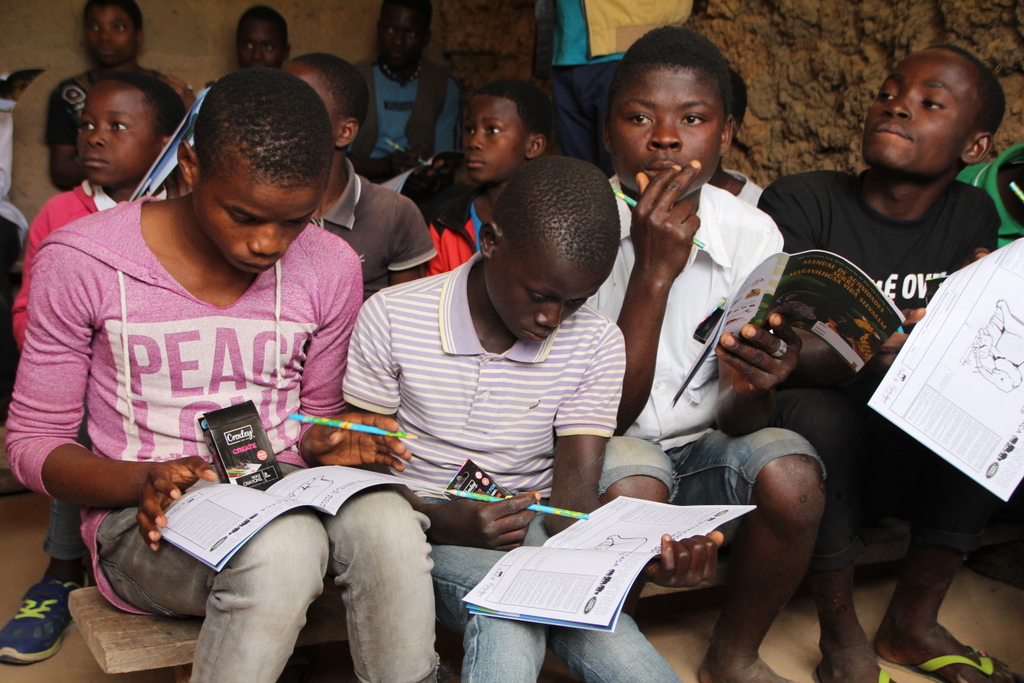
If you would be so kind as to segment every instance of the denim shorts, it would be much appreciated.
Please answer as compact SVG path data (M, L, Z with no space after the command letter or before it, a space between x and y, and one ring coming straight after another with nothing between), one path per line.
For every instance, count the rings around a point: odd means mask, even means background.
M599 485L599 493L603 494L615 482L630 476L648 476L660 480L670 491L669 502L679 505L749 505L752 488L761 469L771 461L789 455L802 455L813 458L824 469L820 459L808 441L794 432L777 428L765 428L744 436L734 438L714 429L693 442L663 451L657 444L630 437L612 437L606 448L604 466Z

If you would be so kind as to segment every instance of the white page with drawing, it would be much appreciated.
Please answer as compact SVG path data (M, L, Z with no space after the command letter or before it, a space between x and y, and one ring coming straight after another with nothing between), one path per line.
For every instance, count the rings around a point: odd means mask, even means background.
M1018 240L948 277L930 304L924 320L917 324L868 405L1002 499L1007 501L1024 476L1024 443L1018 443L1024 433L1024 240Z
M471 612L482 615L605 631L614 631L624 601L637 576L650 559L660 553L660 538L667 534L678 540L698 535L706 535L723 524L752 510L754 506L678 506L621 497L590 514L590 519L580 521L552 537L542 547L520 547L506 554L465 598Z
M350 496L366 488L383 484L403 484L402 480L396 477L350 467L327 466L299 470L288 475L265 491L232 484L215 484L192 489L165 511L168 524L162 531L163 538L219 572L233 554L251 537L276 517L294 508L309 506L333 515Z

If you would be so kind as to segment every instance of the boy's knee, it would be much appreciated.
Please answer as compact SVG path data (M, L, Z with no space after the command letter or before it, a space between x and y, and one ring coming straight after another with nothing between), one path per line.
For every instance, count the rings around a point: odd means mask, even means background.
M309 510L294 510L278 517L264 527L242 547L230 562L233 566L270 567L283 572L298 569L307 570L322 577L326 568L327 542L325 533L317 515Z
M316 514L308 510L298 510L281 515L262 529L246 543L230 561L223 573L230 582L230 590L241 599L250 598L269 609L300 609L304 612L307 605L320 594L327 568L328 548L326 535Z
M656 445L645 440L628 437L612 437L608 442L598 489L602 502L606 502L623 495L642 499L667 501L673 486L672 465L667 455Z
M811 521L815 523L820 518L824 503L824 474L820 461L811 455L803 454L791 454L773 459L760 470L755 481L751 503L770 514L785 516L794 522Z
M348 500L339 510L337 515L324 521L330 541L333 561L348 566L354 562L389 563L402 566L412 565L415 558L427 558L431 550L424 534L430 523L425 515L414 510L401 493L389 488L378 488L359 493Z

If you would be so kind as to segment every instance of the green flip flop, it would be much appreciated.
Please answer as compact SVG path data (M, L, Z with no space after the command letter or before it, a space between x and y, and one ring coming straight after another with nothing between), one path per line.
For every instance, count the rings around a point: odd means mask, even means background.
M986 676L991 677L995 670L995 665L992 659L982 652L971 646L971 653L976 657L977 661L969 657L960 655L947 655L934 658L916 666L895 664L901 667L939 683L950 683L950 679L935 675L936 671L950 665L964 665L974 668ZM1024 683L1024 677L1013 673L1014 680L1020 683Z

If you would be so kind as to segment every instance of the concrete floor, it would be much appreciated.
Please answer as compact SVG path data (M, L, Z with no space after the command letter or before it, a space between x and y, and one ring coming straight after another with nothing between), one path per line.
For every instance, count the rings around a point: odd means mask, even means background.
M1015 671L1024 671L1024 592L965 570L954 583L941 615L941 622L964 641L1004 659ZM722 591L714 589L694 593L663 596L641 601L637 617L645 633L687 683L693 682L721 603ZM48 501L39 495L24 493L0 497L0 623L15 613L24 590L39 578L48 560L40 549L47 525ZM762 647L762 656L779 673L801 683L808 683L817 660L817 625L811 600L802 590L780 615ZM174 678L169 670L107 676L100 671L77 631L72 627L59 654L49 660L29 666L0 665L0 680L4 683L32 683L151 682L170 683ZM878 625L894 586L896 566L868 567L859 578L856 599L861 620L870 634ZM320 663L311 681L316 683L356 681L345 646L322 646ZM550 657L540 680L546 683L566 683L574 679ZM444 657L457 659L460 655L459 640L451 634L439 633L438 648ZM895 680L905 683L927 679L894 669Z

